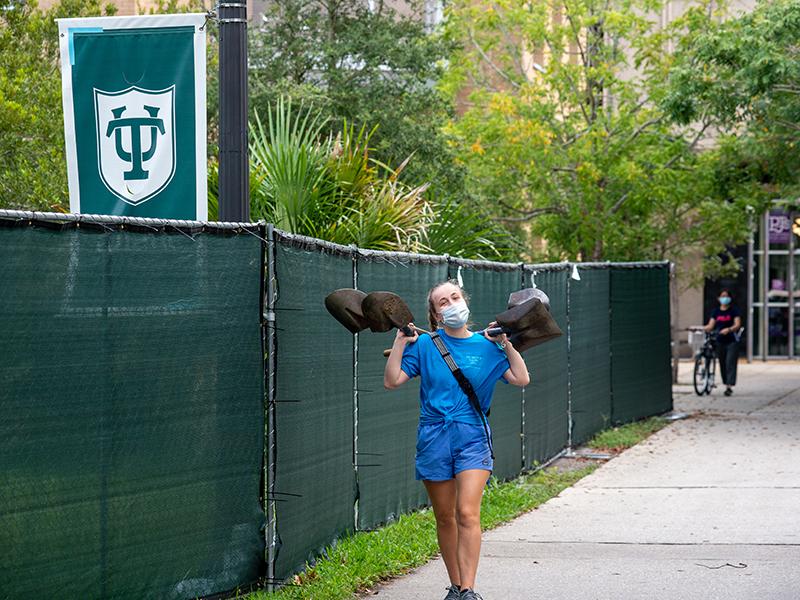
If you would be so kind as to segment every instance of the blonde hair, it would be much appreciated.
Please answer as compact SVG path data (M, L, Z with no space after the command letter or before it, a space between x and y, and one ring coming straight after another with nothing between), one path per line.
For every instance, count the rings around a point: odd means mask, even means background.
M469 305L469 297L465 290L460 286L458 281L454 279L448 279L433 286L429 291L427 295L428 319L430 331L435 331L440 326L436 316L437 310L433 303L432 296L437 289L447 284L451 284L459 289L465 302Z

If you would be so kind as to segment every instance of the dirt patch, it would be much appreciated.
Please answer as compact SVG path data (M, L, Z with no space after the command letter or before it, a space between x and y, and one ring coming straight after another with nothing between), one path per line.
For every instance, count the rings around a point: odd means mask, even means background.
M726 421L737 420L741 420L743 417L743 413L727 413L717 412L712 409L707 410L700 410L693 413L690 418L697 419L710 419Z
M578 457L561 457L552 462L550 466L556 468L561 472L568 472L580 470L590 465L601 465L608 461L604 459L597 459Z

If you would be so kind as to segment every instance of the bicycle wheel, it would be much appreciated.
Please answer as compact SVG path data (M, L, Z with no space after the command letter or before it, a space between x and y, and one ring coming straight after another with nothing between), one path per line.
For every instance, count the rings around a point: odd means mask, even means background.
M715 386L715 377L716 355L711 356L706 358L706 369L707 377L706 392L709 396L712 390Z
M698 396L702 396L707 392L709 384L708 379L707 358L701 353L699 353L696 358L695 362L693 383L695 392Z

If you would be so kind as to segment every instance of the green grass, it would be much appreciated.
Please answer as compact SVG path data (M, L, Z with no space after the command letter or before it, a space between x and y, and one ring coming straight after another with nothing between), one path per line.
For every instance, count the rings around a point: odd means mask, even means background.
M373 532L361 532L340 541L326 553L327 557L294 578L294 585L288 585L276 593L255 592L244 597L249 600L339 600L352 598L354 594L390 577L400 575L415 567L424 564L438 553L433 513L429 508L410 514L401 516L396 522ZM483 497L481 519L482 529L490 529L542 504L593 471L596 464L577 470L561 472L556 469L548 469L504 483L490 482Z
M327 549L326 557L293 578L293 583L272 594L260 590L242 597L248 600L343 600L353 598L354 594L389 578L401 575L433 558L438 552L433 513L429 508L414 513L403 515L395 522L375 531L358 533L344 539ZM491 480L485 492L482 503L481 522L483 530L490 529L542 504L593 471L598 465L592 464L578 470L561 472L556 469L549 469L502 483ZM605 430L596 435L588 444L593 449L608 451L620 451L638 443L669 423L659 416L648 419Z
M631 447L637 444L655 432L667 425L668 421L661 417L653 417L643 420L608 429L600 432L586 444L590 447L599 450L617 452Z

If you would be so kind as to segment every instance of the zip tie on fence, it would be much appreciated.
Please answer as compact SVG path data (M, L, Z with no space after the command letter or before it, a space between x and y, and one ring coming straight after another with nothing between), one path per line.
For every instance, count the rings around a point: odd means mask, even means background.
M574 262L572 270L571 277L573 280L580 281L581 277L578 268L578 264Z
M196 242L197 241L194 236L191 235L183 231L183 230L178 227L173 227L174 230L188 238L194 242Z
M255 233L246 228L242 230L246 233L255 237L265 244L269 243L266 239Z

